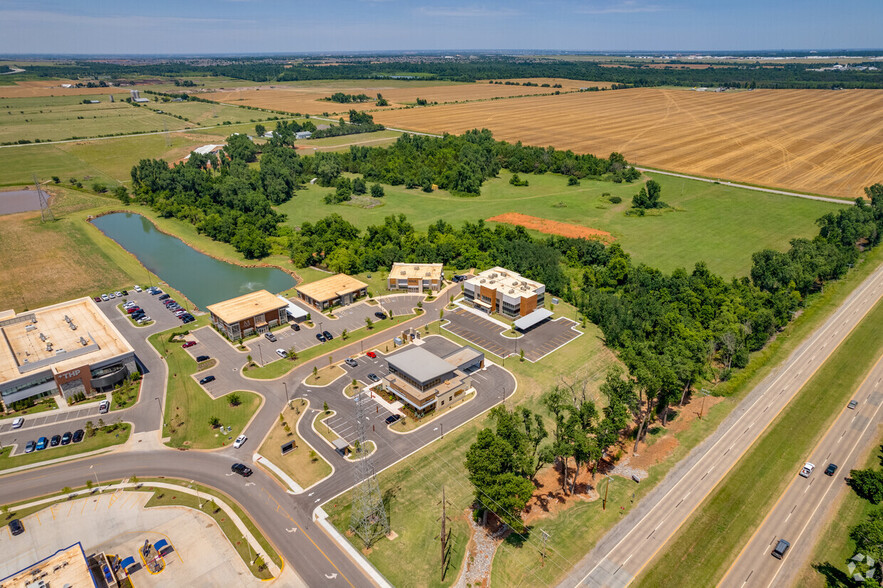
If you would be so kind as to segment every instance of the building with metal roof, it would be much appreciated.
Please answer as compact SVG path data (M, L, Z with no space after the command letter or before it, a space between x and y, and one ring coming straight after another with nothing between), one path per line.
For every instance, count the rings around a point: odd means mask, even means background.
M345 274L337 274L323 279L296 287L299 299L316 308L323 310L336 306L344 306L352 303L359 298L367 295L367 284Z
M468 374L484 366L484 354L470 347L466 346L442 358L419 346L414 346L387 357L389 374L382 379L383 387L397 397L417 414L421 414L450 405L457 398L472 388L472 380Z
M260 290L208 306L213 325L223 334L232 340L237 340L256 332L261 333L267 332L273 327L286 322L288 301L272 294L266 290Z
M550 310L544 308L540 308L514 321L513 324L514 328L520 331L526 331L550 318L554 313Z
M432 291L438 291L441 287L444 277L443 264L439 263L394 263L387 280L387 287L391 290L404 290L411 292L421 293L427 290Z

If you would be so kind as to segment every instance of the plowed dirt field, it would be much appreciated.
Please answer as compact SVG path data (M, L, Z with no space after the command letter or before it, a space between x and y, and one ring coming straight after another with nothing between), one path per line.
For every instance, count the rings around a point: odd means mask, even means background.
M519 213L509 212L486 219L490 221L516 225L520 225L528 229L536 230L543 233L573 238L598 239L611 242L613 238L609 232L573 224L545 219Z

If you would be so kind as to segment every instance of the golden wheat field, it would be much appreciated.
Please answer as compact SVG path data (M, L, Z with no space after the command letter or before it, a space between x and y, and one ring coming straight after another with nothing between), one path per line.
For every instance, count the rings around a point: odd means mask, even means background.
M497 138L606 156L616 150L637 164L710 177L844 197L862 196L864 187L883 179L883 90L763 90L717 93L680 89L640 88L624 90L544 96L377 112L374 120L389 125L418 131L459 133L472 128L490 128Z
M374 99L379 92L388 100L391 108L415 104L418 97L431 102L446 103L553 93L558 89L549 87L494 84L483 82L440 85L426 85L420 82L393 85L383 81L366 81L360 85L337 85L331 81L327 86L305 85L278 85L248 88L230 89L205 94L206 98L233 105L243 105L292 112L318 114L325 112L344 112L352 108L360 110L377 108L373 101L359 104L343 104L321 100L337 92L352 94L365 94ZM558 91L571 91L588 86L609 87L609 83L542 78L530 81L537 83L561 83L563 88Z

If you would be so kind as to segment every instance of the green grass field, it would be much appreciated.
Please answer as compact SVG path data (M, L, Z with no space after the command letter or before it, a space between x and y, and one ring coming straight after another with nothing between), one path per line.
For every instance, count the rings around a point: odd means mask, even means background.
M724 575L754 531L792 479L800 464L822 437L883 352L883 303L878 303L802 389L766 432L752 447L696 511L639 579L638 585L647 586L673 585L686 586L704 586L716 584Z
M486 219L505 212L517 212L543 218L609 231L636 260L667 271L680 267L691 268L697 261L704 260L712 270L726 276L746 275L750 267L751 253L765 247L785 250L794 237L813 237L817 232L815 219L840 205L786 197L661 175L648 174L662 185L662 199L676 209L659 215L627 218L624 213L640 186L583 180L580 186L568 186L566 177L552 174L526 176L530 183L529 187L513 187L508 182L510 174L504 171L500 176L485 183L480 197L461 199L441 190L428 194L418 190L407 190L400 186L384 186L386 196L372 209L350 204L328 205L322 200L332 189L313 185L297 193L296 197L278 208L288 215L288 223L293 226L337 213L360 228L381 223L386 216L403 213L418 230L423 230L440 218L459 226L464 222ZM602 197L603 192L619 196L624 200L615 206Z
M88 137L122 133L133 133L169 129L181 129L191 125L178 119L156 113L154 109L136 106L119 100L111 103L108 95L89 95L23 98L0 98L0 142L16 141L21 139L46 141L67 139L73 137ZM84 100L99 100L99 104L82 104ZM237 111L248 112L242 109L233 109Z
M241 405L233 407L229 401L230 395L214 399L190 376L196 372L196 361L177 343L168 343L169 332L184 330L178 328L152 335L148 340L166 360L169 371L166 403L163 416L163 437L170 437L169 446L179 448L206 449L229 445L244 429L246 425L262 404L262 398L253 392L237 392L241 400ZM232 427L232 432L221 434L219 430L212 428L209 423L211 417L218 417L222 425ZM202 315L193 326L193 330L207 323L208 315Z

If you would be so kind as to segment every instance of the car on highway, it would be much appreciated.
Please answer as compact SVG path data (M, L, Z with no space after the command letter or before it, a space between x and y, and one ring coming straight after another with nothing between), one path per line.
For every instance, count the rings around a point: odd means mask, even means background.
M56 434L51 438L50 442L50 446L53 447L60 445L61 441L61 435Z
M401 415L395 414L391 415L385 419L386 424L392 424L396 422L401 419Z
M319 342L323 342L323 344L326 340L323 334L321 333L316 333L315 337Z
M294 331L300 331L300 327L299 324L295 323L291 323L290 326Z
M376 318L381 319L381 320L386 319L386 314L382 312L376 310L374 314Z
M800 477L808 478L812 473L815 467L815 465L807 461L800 472Z
M234 463L231 468L232 471L244 477L248 477L252 475L252 470L248 467L243 464L239 463Z
M65 432L62 436L61 440L61 444L62 446L70 444L73 436L71 432Z
M265 333L265 338L271 342L275 342L278 340L277 339L274 334L273 334L269 332L267 333Z
M15 536L22 534L25 530L23 525L19 519L13 519L9 524L10 533Z
M188 341L182 344L182 348L188 348L196 345L196 342L194 341Z
M851 400L848 404L848 408L851 409L855 409L857 406L858 402L855 400Z
M32 440L31 440L26 443L25 449L25 453L31 453L35 450L36 446L36 443Z
M84 430L82 429L78 429L73 433L72 442L74 443L78 443L82 441L84 437Z
M355 359L349 358L344 359L345 363L351 367L357 367L358 363L354 360Z
M828 476L833 476L836 471L839 467L837 465L833 463L829 463L824 473Z
M17 417L13 420L12 425L12 429L17 429L22 427L24 422L24 418L22 417Z
M110 407L110 403L107 399L103 400L99 403L99 413L101 414L105 414L109 412Z
M215 380L215 376L211 375L209 375L199 380L200 384L204 385L211 382Z
M36 450L39 451L43 450L47 447L48 443L48 439L44 436L39 438L36 445Z
M327 341L331 341L333 339L333 335L329 332L327 331L323 331L323 335Z
M235 448L239 448L246 442L247 438L247 436L243 434L237 437L233 444L234 449Z
M366 356L373 359L377 357L376 352L374 351L370 351L366 353Z
M369 373L367 376L369 380L371 380L373 382L378 382L381 380L380 379L377 375L373 373Z
M772 552L772 556L778 559L782 559L789 548L791 543L783 539L781 539L777 542L776 546Z
M275 350L276 354L281 358L285 358L286 356L287 355L285 350L283 349L279 348Z

